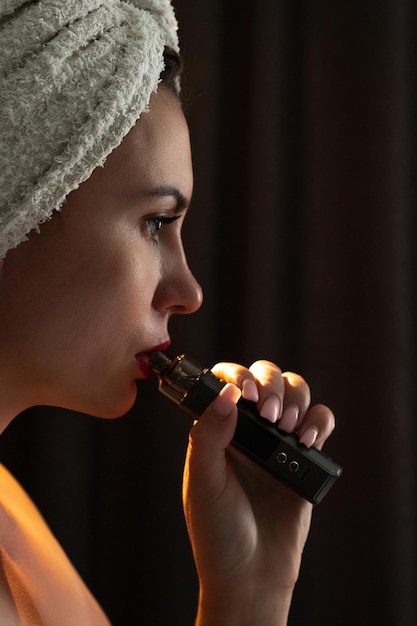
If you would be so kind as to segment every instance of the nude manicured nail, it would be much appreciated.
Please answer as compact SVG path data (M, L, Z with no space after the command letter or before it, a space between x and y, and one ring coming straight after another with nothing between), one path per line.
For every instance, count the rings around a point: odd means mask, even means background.
M258 402L259 398L259 394L257 386L255 382L251 379L245 379L242 385L242 397L247 400L255 402Z
M230 414L241 396L241 392L239 388L232 384L228 382L221 390L218 396L214 401L212 406L213 410L217 413L220 420L226 419Z
M278 397L273 395L268 397L264 402L260 410L260 415L266 419L273 423L277 422L280 415L281 407L281 403Z
M293 432L297 424L298 419L299 415L299 408L294 405L290 405L284 409L281 419L279 423L279 429L289 433Z
M310 448L315 442L317 438L318 434L318 428L314 426L312 426L308 428L307 429L299 439L300 443L304 444L307 448Z

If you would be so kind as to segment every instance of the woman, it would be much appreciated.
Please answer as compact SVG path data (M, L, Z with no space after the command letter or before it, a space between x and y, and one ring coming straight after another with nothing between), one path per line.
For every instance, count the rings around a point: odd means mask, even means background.
M178 98L178 79L173 71L178 45L173 10L165 0L139 0L129 3L112 0L30 1L8 0L1 16L1 88L0 325L0 416L2 429L20 412L31 405L48 404L108 418L120 416L132 406L136 396L136 381L150 376L149 352L169 346L168 323L171 315L191 313L201 305L202 293L187 265L181 242L181 229L192 195L192 165L188 131ZM184 481L184 509L200 581L200 596L197 626L285 624L310 522L311 506L229 447L236 424L236 403L240 395L256 402L262 415L288 432L295 430L304 444L321 446L334 427L332 412L322 405L310 407L309 387L298 375L282 372L274 364L259 360L249 370L236 364L219 364L213 371L229 382L191 431ZM108 624L106 617L82 583L30 500L4 467L0 473L0 624Z

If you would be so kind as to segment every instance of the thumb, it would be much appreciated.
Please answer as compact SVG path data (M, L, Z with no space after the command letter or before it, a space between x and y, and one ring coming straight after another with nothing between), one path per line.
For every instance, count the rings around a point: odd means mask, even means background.
M184 493L185 501L192 497L194 501L216 501L219 495L223 490L227 479L226 468L225 451L232 439L236 428L237 418L236 404L241 395L240 389L229 382L221 390L219 394L190 430L189 443L184 473Z
M241 396L241 390L232 383L227 383L221 390L219 394L194 425L191 430L190 437L196 445L200 441L211 448L223 451L226 449L233 437L235 431L237 418L236 404Z

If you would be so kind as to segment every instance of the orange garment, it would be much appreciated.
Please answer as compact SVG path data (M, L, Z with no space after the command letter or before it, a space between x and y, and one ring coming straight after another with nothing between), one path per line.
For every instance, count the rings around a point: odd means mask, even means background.
M109 626L109 621L55 539L38 510L19 484L4 467L0 464L0 626Z

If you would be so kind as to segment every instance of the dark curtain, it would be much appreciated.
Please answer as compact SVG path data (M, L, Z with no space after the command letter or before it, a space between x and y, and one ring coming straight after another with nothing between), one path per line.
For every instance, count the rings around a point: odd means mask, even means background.
M189 352L208 366L223 358L249 363L265 357L302 374L312 386L314 401L331 405L337 417L337 430L325 449L344 469L343 476L321 505L317 507L290 618L291 626L411 625L417 623L415 547L416 515L415 453L416 299L415 211L416 9L412 0L330 2L325 0L248 0L245 5L221 0L176 0L186 72L183 94L191 131L195 166L195 195L184 233L190 264L205 290L205 304L198 314L172 322L173 353ZM1 459L22 480L115 625L192 625L198 588L181 509L181 475L190 421L156 392L156 382L140 384L137 406L121 420L104 421L51 409L36 408L18 417L2 438Z

